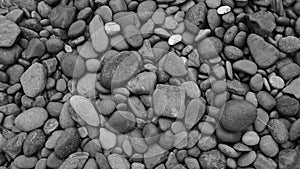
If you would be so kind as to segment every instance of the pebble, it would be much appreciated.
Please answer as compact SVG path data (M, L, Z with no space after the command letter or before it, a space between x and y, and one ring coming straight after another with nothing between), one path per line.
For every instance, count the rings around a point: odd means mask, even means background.
M284 88L285 84L284 80L279 76L273 76L269 77L269 82L272 87L276 89L280 89Z
M99 15L95 15L91 22L90 21L89 28L89 32L91 36L92 44L95 50L100 53L104 52L107 48L109 44L109 39L106 34L104 27L104 24L100 16Z
M205 102L198 98L194 98L196 99L191 100L187 106L186 110L185 115L184 123L187 129L191 129L202 117L204 114L206 107Z
M204 2L197 2L199 3L192 5L186 12L185 19L185 25L187 29L193 33L197 33L199 31L199 27L200 29L204 26L206 19L206 10L207 12L206 6Z
M164 85L158 84L160 85L157 85L152 97L153 101L152 100L154 113L157 115L162 115L168 117L175 118L173 117L182 118L184 117L185 107L184 105L185 101L185 90L181 87L174 86L168 85ZM175 100L174 101L174 97L179 98Z
M0 62L4 65L10 65L16 62L18 59L22 51L22 48L18 45L16 44L9 48L0 48Z
M100 166L104 169L110 169L110 166L107 158L104 154L97 152L95 155L96 163L97 161L98 166Z
M122 12L123 11L127 11L127 6L124 0L111 0L110 2L109 0L109 5L111 9L113 12L114 13Z
M45 144L45 148L50 149L54 149L55 147L55 143L56 145L57 140L63 132L62 130L57 130L55 131L50 135Z
M186 96L187 96L191 98L199 98L201 95L201 93L199 88L195 82L191 81L186 81L188 82L184 82L181 84L182 85L180 86L184 88L186 92Z
M282 115L286 117L294 116L298 114L300 106L299 103L299 101L294 98L287 95L282 95L276 99L276 108L278 112Z
M276 26L275 22L275 18L271 12L262 11L258 11L258 12L251 13L247 15L246 19L249 26L252 31L257 34L264 37L268 36L275 28Z
M22 168L31 168L35 167L36 164L38 160L37 157L26 157L25 155L22 155L18 156L18 157L14 159L14 163L17 167Z
M183 62L179 56L175 53L174 52L170 52L164 57L166 57L164 65L164 70L169 74L174 77L183 76L187 74L187 71L185 66Z
M24 14L23 10L19 9L13 9L15 10L11 10L9 13L5 15L5 18L13 22L18 23L20 22Z
M132 25L127 25L123 30L123 32L126 42L133 47L136 48L140 47L143 43L143 36L142 36L140 31L136 26Z
M100 128L100 134L99 138L102 148L106 150L109 150L115 147L116 146L117 138L115 134L111 132L104 128Z
M48 113L47 112L44 108L36 107L27 110L18 115L15 119L15 121L14 121L17 128L23 131L31 131L40 127L44 124L48 117Z
M87 159L88 159L89 154L85 152L76 152L72 154L60 165L59 169L66 169L70 168L70 166L74 167L75 168L83 168L84 164L85 164Z
M263 136L260 141L259 145L260 149L265 155L269 157L273 157L277 156L278 152L279 154L279 149L278 145L273 139L270 135L265 135L267 136Z
M106 32L107 35L115 35L119 33L121 29L120 25L114 22L107 22L109 23L105 23L104 28Z
M164 28L168 30L173 30L177 28L178 27L178 23L174 18L174 17L169 16L165 18L165 23L164 21L163 28Z
M157 25L162 25L165 21L165 17L166 15L165 11L161 8L159 8L153 13L152 18L153 22Z
M28 46L26 50L26 58L30 59L36 57L40 57L45 53L46 49L45 44L37 38L34 38L30 40Z
M297 151L293 149L287 149L280 151L278 157L278 167L281 168L289 168L293 166L297 157Z
M278 42L278 48L282 51L288 53L293 53L299 50L300 48L300 39L294 36L286 36L288 37L281 38Z
M22 132L18 134L7 139L2 136L4 135L1 135L1 145L3 152L4 152L9 156L12 158L16 158L22 151L22 146L25 139L27 135L25 132Z
M243 143L249 146L254 146L258 144L260 140L260 139L259 135L255 132L253 131L249 131L245 133L242 137L242 139Z
M137 74L135 77L128 82L127 87L132 93L141 94L149 94L153 92L157 78L156 74L152 72L144 72Z
M56 157L60 159L64 159L68 157L70 154L75 153L81 142L81 139L78 130L75 128L71 127L64 130L59 137L56 142L54 152Z
M182 40L182 36L179 34L174 34L176 35L171 35L168 40L168 44L172 46L177 44L178 43Z
M230 146L225 144L218 144L218 149L225 155L229 157L234 158L238 157L238 152Z
M205 2L207 6L207 7L212 8L218 8L221 4L221 0L209 1L211 0L206 0Z
M295 63L291 63L287 64L283 66L279 69L279 74L284 80L288 80L292 78L297 77L300 73L300 67Z
M289 137L289 133L287 128L282 121L281 121L277 119L273 119L269 121L268 125L268 129L269 129L271 134L273 138L278 144L282 144L287 142Z
M283 89L283 93L286 93L294 95L298 100L300 97L300 77L299 77L297 78L292 81L291 82L290 84Z
M231 7L226 5L224 6L222 6L217 9L217 13L220 15L224 15L230 12L231 11Z
M97 80L97 74L95 73L86 73L84 76L79 79L77 83L76 90L78 93L78 94L83 96L89 98L95 97L97 93L95 85Z
M269 120L269 116L268 113L263 110L264 109L258 108L257 111L257 117L254 123L254 127L257 132L261 132L265 129L267 124L268 124Z
M234 132L242 131L255 121L257 113L256 112L256 107L250 103L244 100L232 100L228 102L227 102L224 109L222 118L220 122L221 122L221 124L226 130Z
M67 76L70 77L74 78L78 78L82 76L85 72L86 69L85 64L85 63L82 57L78 55L79 54L75 51L70 53L65 53L62 57L61 61L60 61L63 73Z
M89 125L97 127L98 125L99 127L100 121L97 112L90 100L84 97L79 95L75 95L70 98L70 103L75 112L79 115L79 117Z
M161 147L167 150L171 149L173 145L174 135L170 130L168 130L163 133L161 135L158 142L160 146L163 146Z
M272 45L266 42L263 38L259 36L254 34L250 34L247 39L247 43L249 47L251 53L258 67L263 68L267 68L274 64L278 60L279 56L279 52L277 48L276 48Z
M22 83L23 90L26 95L30 97L34 97L38 95L39 93L43 91L46 85L46 76L47 74L46 69L42 64L38 63L35 63L29 67L22 75L20 79L21 85Z
M253 75L257 72L257 66L254 62L247 60L241 60L234 62L232 66L234 70L248 74Z
M167 159L167 156L168 154L165 149L156 144L150 146L148 150L144 155L144 163L146 168L153 168Z
M291 126L289 132L289 136L291 141L293 141L299 139L300 135L300 121L299 119L295 121L294 121Z
M204 168L212 168L225 169L226 167L226 160L224 155L218 150L214 149L206 152L201 153L200 158L199 156L199 161L200 165Z
M82 35L86 29L86 24L84 20L77 20L77 21L71 24L68 30L68 37L72 39L74 39Z
M85 59L90 59L98 57L98 54L93 47L92 42L88 40L89 41L87 41L83 44L78 46L77 49L77 51L81 57L82 56Z
M211 150L212 149L216 147L217 146L217 142L215 138L210 136L205 136L207 137L202 137L198 142L198 146L200 150L205 151Z
M76 13L76 8L72 6L68 6L63 4L59 5L56 6L56 7L52 9L48 16L50 22L53 27L55 27L63 29L68 29L71 24L72 24L74 19L75 19Z
M46 48L48 52L55 54L63 50L64 49L64 45L63 41L58 38L52 37L50 37L46 42Z
M247 153L240 156L237 162L238 166L242 167L246 167L253 163L256 159L257 157L257 155L255 151L251 151Z
M273 97L273 96L268 93L264 91L259 91L256 96L257 96L258 103L265 109L267 110L271 110L275 105L276 107L276 101Z
M154 2L156 1L148 0L146 1L144 1L139 4L137 8L137 14L140 20L143 22L147 21L150 17L151 18L157 7L156 3Z
M111 117L107 120L106 127L122 134L126 133L132 130L135 126L136 120L134 115L133 114L133 113L126 111L117 111L113 113Z
M42 130L38 129L29 133L26 138L23 144L23 151L24 155L28 156L32 156L33 155L39 151L43 148L46 141L46 136L43 132Z
M223 44L222 44L221 40L215 37L209 37L198 43L197 48L199 55L199 56L204 58L205 59L211 59L217 57L220 52L221 52L223 48Z
M126 158L125 158L118 154L114 153L109 155L108 156L107 158L110 165L112 169L130 169L130 165Z
M0 17L0 47L12 47L14 44L17 38L21 32L20 28L13 22L7 19L4 18L6 17Z

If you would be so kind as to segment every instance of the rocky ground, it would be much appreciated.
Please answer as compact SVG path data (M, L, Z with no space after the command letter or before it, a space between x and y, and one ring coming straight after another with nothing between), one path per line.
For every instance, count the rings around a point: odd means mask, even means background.
M300 0L118 0L0 0L0 169L174 169L223 169L227 168L262 169L300 169L300 163L300 38Z

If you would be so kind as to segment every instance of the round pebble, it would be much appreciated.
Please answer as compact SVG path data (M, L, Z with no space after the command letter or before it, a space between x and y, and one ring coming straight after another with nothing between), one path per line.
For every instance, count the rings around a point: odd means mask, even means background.
M255 132L253 131L249 131L245 133L242 137L242 139L243 143L249 146L254 146L258 144L260 140L260 139L259 135Z

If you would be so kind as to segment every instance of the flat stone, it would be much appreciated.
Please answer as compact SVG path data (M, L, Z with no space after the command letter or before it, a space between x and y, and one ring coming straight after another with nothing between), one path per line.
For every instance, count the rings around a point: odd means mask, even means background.
M152 16L152 19L154 23L158 25L162 25L164 23L166 14L164 10L162 8L158 8L154 13Z
M21 32L20 28L13 22L4 18L5 17L0 17L0 47L12 47L15 42L17 38Z
M111 168L110 166L107 158L104 154L97 152L95 155L96 163L97 161L98 166L100 166L104 169L111 169Z
M70 103L72 107L75 111L82 119L84 121L89 125L94 126L99 126L100 122L98 114L96 110L90 100L84 97L79 95L74 95L76 96L72 96L70 100Z
M295 121L294 121L291 126L290 129L289 134L291 142L292 141L299 139L300 135L300 121L299 119Z
M253 165L254 165L255 168L260 169L275 169L277 168L277 164L276 162L271 159L273 158L268 158L261 154L258 154L256 159Z
M278 167L283 169L287 169L292 167L293 166L294 166L297 156L297 151L293 149L287 149L280 151L280 152L278 156Z
M272 45L268 43L261 37L255 34L250 34L247 39L247 43L249 47L251 54L258 66L258 67L263 68L267 68L274 64L278 60L279 56L279 52L277 48Z
M260 140L259 136L256 132L252 131L249 131L245 133L242 138L243 143L249 146L253 146L258 144Z
M186 81L188 82L184 82L181 84L181 88L182 86L185 90L186 96L190 97L191 98L199 98L201 96L201 92L198 86L195 82L191 81Z
M158 84L153 94L153 107L155 114L159 116L163 116L175 118L183 118L185 113L185 91L182 87Z
M61 67L63 72L66 76L74 78L78 78L82 76L85 72L86 71L85 62L81 56L75 51L69 53L65 53L62 57L60 61Z
M49 15L48 16L50 22L52 26L64 29L68 29L71 24L72 24L74 19L75 19L76 13L76 8L72 6L62 5L64 4L60 5L59 5L52 9Z
M182 60L177 54L173 52L169 52L165 57L166 57L164 64L164 70L169 74L174 77L183 76L187 74L187 70Z
M262 137L259 144L260 149L263 153L269 157L273 157L277 156L277 155L279 152L279 147L277 143L276 143L270 135L266 135Z
M26 157L25 155L21 155L17 157L14 161L14 163L17 167L22 168L31 168L35 167L36 164L38 160L37 157L31 156L33 157Z
M243 167L247 167L248 166L254 162L257 156L256 152L255 151L252 151L248 152L240 156L237 162L239 166Z
M0 60L1 64L6 65L10 65L16 62L20 55L22 51L22 48L18 45L16 44L9 48L1 48L0 46Z
M117 138L115 134L111 132L104 128L100 128L100 134L99 138L101 145L102 148L106 150L109 150L115 147L117 142Z
M140 20L143 22L147 21L152 16L155 11L157 7L156 3L154 2L156 1L148 0L146 1L144 1L138 5L137 9L137 13Z
M155 24L152 19L149 19L145 24L144 23L140 29L141 35L142 33L143 38L148 38L152 35L155 25ZM145 41L144 42L145 44Z
M47 112L44 108L36 107L27 110L18 115L15 119L15 121L14 121L17 128L23 131L31 131L40 127L45 123L48 117L48 113Z
M73 39L78 37L82 35L86 29L86 25L85 21L81 20L77 20L77 21L71 24L68 30L68 37Z
M298 100L300 97L300 77L295 79L290 83L290 84L283 89L283 93L286 93L294 95Z
M119 12L113 15L113 21L119 24L120 25L122 30L127 26L129 25L133 25L137 27L138 28L140 28L141 24L137 15L135 12Z
M18 23L20 22L24 14L24 11L20 9L15 9L9 12L9 13L5 15L5 18L13 22Z
M288 80L292 78L297 77L300 73L300 68L298 64L294 63L290 63L288 64L287 64L283 66L279 69L279 74L284 80Z
M289 138L289 133L287 128L283 122L278 119L271 119L268 124L268 128L271 134L271 135L275 141L279 144L282 144L287 142Z
M228 80L227 83L227 90L232 93L239 95L247 95L245 94L249 91L249 87L245 84L239 81L234 79L235 80Z
M89 31L91 36L92 42L92 44L95 50L100 53L105 51L107 48L109 44L109 40L107 36L104 28L104 24L100 16L99 15L95 15L91 22L89 24Z
M228 45L228 47L227 45L224 49L224 54L228 59L233 60L237 60L243 57L243 51L237 47Z
M114 13L122 12L123 11L127 11L127 6L124 0L111 0L110 2L109 0L109 5L111 9L113 12Z
M269 84L273 87L277 89L281 89L285 87L285 83L283 79L279 76L273 76L269 77Z
M258 103L265 109L267 110L271 110L276 104L276 100L273 97L273 96L268 93L264 91L259 91L256 96L257 96Z
M28 156L32 156L33 155L42 149L45 145L46 140L46 136L42 130L40 128L29 133L26 138L23 144L23 149L24 155Z
M36 62L27 69L22 75L20 79L21 85L22 83L23 90L26 95L30 97L34 97L36 96L43 91L46 85L47 70L46 69L42 64Z
M57 169L68 169L83 168L83 167L87 160L89 155L87 152L76 152L72 154L59 166L59 168Z
M246 20L247 18L247 24L251 30L255 33L264 37L268 36L275 28L276 26L275 22L275 18L271 12L259 11L258 12L252 13L247 15Z

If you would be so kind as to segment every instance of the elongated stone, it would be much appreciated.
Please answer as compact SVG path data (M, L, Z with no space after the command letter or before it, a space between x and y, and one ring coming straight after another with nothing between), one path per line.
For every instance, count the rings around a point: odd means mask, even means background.
M91 36L92 42L92 44L95 50L100 53L105 51L107 48L109 44L109 40L107 36L104 28L104 24L102 20L99 15L95 15L95 16L91 22L90 21L89 30Z

